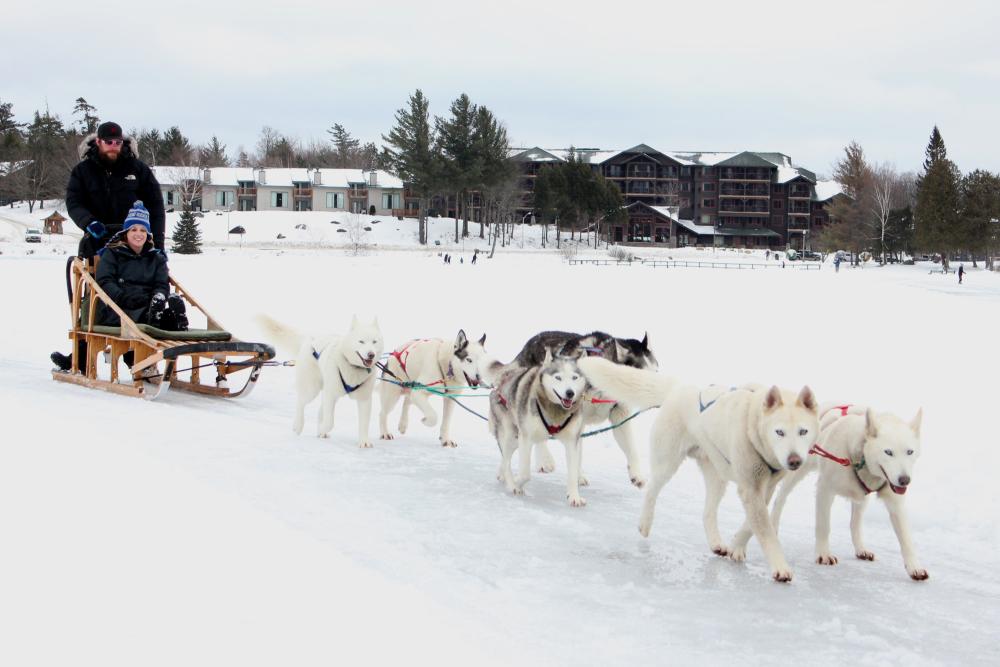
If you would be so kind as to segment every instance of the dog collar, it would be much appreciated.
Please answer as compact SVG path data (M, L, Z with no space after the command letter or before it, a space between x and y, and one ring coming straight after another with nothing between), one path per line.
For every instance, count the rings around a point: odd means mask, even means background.
M536 398L536 410L543 424L550 435L554 436L561 432L575 416L575 413L571 414L562 424L558 426L552 425L547 422L541 409L539 401Z

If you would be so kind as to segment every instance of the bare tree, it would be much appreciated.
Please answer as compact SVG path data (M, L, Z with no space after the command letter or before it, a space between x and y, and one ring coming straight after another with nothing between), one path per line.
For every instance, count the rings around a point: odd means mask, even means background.
M883 163L870 167L870 190L869 203L872 216L872 225L874 232L874 238L878 243L880 251L880 264L885 264L887 248L887 232L889 231L891 214L900 198L899 176L891 164Z
M368 229L362 219L361 215L352 212L348 217L345 227L349 243L348 250L349 254L356 256L366 254L368 248L367 241Z

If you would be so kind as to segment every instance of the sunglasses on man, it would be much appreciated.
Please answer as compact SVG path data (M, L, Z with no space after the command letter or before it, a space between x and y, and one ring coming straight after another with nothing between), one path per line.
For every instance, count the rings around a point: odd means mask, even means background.
M117 146L123 143L123 139L99 139L102 143L108 146Z

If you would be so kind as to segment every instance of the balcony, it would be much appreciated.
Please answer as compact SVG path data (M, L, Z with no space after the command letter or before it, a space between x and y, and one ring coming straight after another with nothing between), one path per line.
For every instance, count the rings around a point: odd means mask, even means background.
M368 189L351 189L347 191L350 198L362 198L367 199L368 195Z
M809 229L809 222L808 218L803 219L801 218L794 218L796 219L789 218L787 227L789 231L803 231Z
M748 202L742 202L734 200L720 200L720 204L719 213L744 213L766 215L770 212L767 202L756 201Z
M755 183L738 183L726 182L721 185L719 195L723 197L746 197L751 198L755 197L766 198L770 196L769 189L767 185Z
M400 218L406 217L407 218L419 218L419 210L415 208L407 208L403 209L395 208L391 210L391 214L393 217Z
M808 190L790 190L787 196L791 199L810 199L811 197L810 191Z
M237 197L257 197L257 187L239 187L237 190Z
M304 187L293 187L293 197L300 198L311 198L313 194L313 189Z
M810 214L810 210L808 205L798 205L790 202L788 208L787 213L791 215L804 215L808 216Z

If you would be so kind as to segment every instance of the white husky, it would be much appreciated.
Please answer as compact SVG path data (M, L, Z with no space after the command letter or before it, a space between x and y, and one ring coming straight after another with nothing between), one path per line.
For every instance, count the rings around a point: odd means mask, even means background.
M453 344L441 339L412 340L393 351L385 366L389 373L383 375L383 380L395 380L401 382L417 382L439 392L455 392L461 389L448 389L449 385L454 386L478 387L480 383L479 366L485 355L485 334L476 342L469 342L464 330L460 330ZM429 403L430 394L426 391L409 389L389 381L382 381L379 388L380 408L379 422L381 439L393 439L387 423L389 414L402 396L404 400L398 428L401 434L406 432L408 425L408 414L411 403L415 404L423 414L422 423L431 428L437 423L437 414ZM450 399L443 396L443 412L439 437L443 447L457 447L450 434L450 425L455 403Z
M708 543L714 553L740 560L745 559L745 548L727 549L719 533L717 519L718 507L728 482L734 481L747 516L742 533L752 531L760 543L776 581L791 581L792 575L768 515L767 506L776 485L786 471L798 469L806 459L819 430L816 400L807 386L797 394L777 388L706 388L678 385L674 380L651 372L618 365L596 357L581 359L578 364L592 385L636 409L661 405L650 436L651 472L639 524L640 533L647 537L651 529L658 494L688 455L695 459L705 479L706 497L703 518Z
M772 510L772 521L777 529L784 504L792 489L813 470L819 469L816 499L816 555L818 564L835 565L838 559L831 553L829 541L831 507L835 496L847 497L852 503L851 532L856 558L873 561L875 555L865 547L862 537L862 517L871 493L876 493L886 506L900 546L906 571L913 580L925 580L930 576L919 564L911 541L909 527L905 512L903 495L911 482L913 468L920 454L920 430L922 410L908 423L892 414L873 412L869 407L845 406L825 406L821 411L820 434L816 447L817 455L799 470L788 476L782 484Z
M259 323L277 344L295 354L297 401L293 429L296 434L301 434L304 422L304 408L322 392L322 398L318 424L318 435L325 438L333 428L336 402L346 395L358 402L358 432L359 446L363 448L371 447L369 432L373 391L375 382L373 368L383 349L383 341L377 319L369 323L360 323L355 315L347 333L342 336L332 335L309 337L262 314L258 319Z

